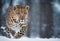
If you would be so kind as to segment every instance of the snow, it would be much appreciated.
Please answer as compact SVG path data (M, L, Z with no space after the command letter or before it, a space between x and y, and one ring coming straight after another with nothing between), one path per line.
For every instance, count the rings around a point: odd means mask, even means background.
M56 2L54 4L53 2L54 9L56 9L59 13L60 11L60 4Z
M19 39L11 39L1 36L0 37L0 41L60 41L60 39L58 38L49 38L51 39L43 38L45 39L41 38L37 38L39 37L36 38L32 38L22 37Z

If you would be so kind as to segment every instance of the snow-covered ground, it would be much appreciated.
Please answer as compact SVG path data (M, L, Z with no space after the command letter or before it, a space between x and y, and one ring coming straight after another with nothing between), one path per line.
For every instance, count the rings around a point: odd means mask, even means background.
M60 41L60 39L58 38L54 38L46 39L48 38L42 39L44 38L37 38L39 37L35 38L32 38L22 37L19 39L11 39L1 36L0 37L0 41Z

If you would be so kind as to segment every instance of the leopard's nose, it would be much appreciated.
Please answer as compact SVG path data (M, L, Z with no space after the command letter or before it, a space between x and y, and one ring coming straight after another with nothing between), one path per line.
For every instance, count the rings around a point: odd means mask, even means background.
M20 20L20 22L24 22L24 20Z
M24 18L21 18L22 21Z

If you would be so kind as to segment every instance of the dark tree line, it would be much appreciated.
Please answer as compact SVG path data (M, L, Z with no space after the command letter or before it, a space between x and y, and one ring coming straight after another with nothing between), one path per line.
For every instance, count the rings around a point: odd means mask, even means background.
M54 1L52 0L40 0L40 15L39 13L40 17L40 32L39 30L40 35L39 33L40 37L44 38L48 38L52 37L53 33L52 26L53 28L53 16L52 12L53 14L52 9L51 1ZM32 18L31 12L32 12L31 8L32 10L32 5L33 3L32 2L34 1L30 0L26 0L27 2L26 3L31 6L30 9L30 15L29 13L30 19L31 17L28 27L27 36L30 37L31 36L31 32L32 28L31 30L31 23L32 19L31 16Z
M40 22L39 20L40 26L38 29L40 30L37 32L39 35L39 37L45 38L49 38L52 37L53 33L52 26L53 28L53 14L52 9L51 5L52 7L51 2L52 0L37 0L40 2L39 5L40 3L39 7L40 11L37 12L41 12L39 14L37 13L34 14L38 14L40 17L39 16ZM31 37L31 33L34 33L30 30L32 30L32 26L35 26L31 24L33 21L32 22L33 18L31 18L35 15L31 13L33 12L32 9L35 10L37 9L33 9L34 7L31 6L35 3L34 2L33 0L25 0L26 5L29 5L30 9L29 7L29 13L28 18L29 16L28 28L26 36L29 37ZM0 0L0 26L1 28L2 21L1 17L2 11L2 7L3 5L2 0ZM13 2L12 4L13 0L10 0L9 6L12 6ZM37 4L36 7L35 8L37 8ZM38 1L36 0L34 0L36 1ZM35 6L35 5L34 4L34 6ZM37 25L37 24L36 23L36 25ZM36 28L37 28L37 27L36 26ZM1 32L1 31L0 30L0 32Z

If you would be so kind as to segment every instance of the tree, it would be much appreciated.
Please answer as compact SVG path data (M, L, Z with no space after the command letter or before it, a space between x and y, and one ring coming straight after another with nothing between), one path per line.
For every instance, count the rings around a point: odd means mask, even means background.
M29 7L29 18L30 18L28 24L27 36L28 37L30 37L31 33L31 25L32 15L30 13L32 13L31 6L32 8L32 1L30 0L26 0L26 4L29 5L30 9Z
M10 0L10 6L12 6L12 1L14 0Z
M3 35L1 36L6 36L6 33L2 31L4 30L1 28L2 24L2 9L3 3L1 2L5 0L0 0L0 36Z
M52 0L40 0L40 12L41 10L40 15L40 37L45 38L45 37L48 38L52 37L53 32L52 31L53 21L53 17L51 16L53 16L52 12L51 1Z
M2 8L2 0L0 0L0 28L1 26L2 20L1 20Z

